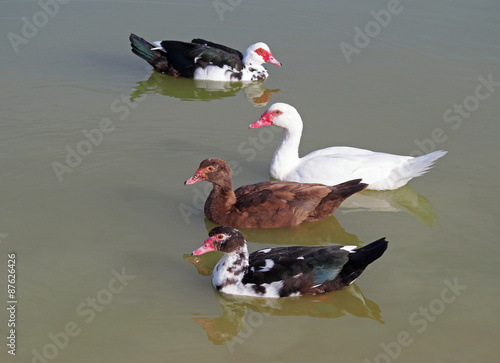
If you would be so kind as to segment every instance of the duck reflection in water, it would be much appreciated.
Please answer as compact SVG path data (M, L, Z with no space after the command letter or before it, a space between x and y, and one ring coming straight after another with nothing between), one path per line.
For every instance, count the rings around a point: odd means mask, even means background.
M130 100L133 101L147 94L154 93L176 98L187 101L207 101L236 96L241 90L250 102L258 107L266 106L269 102L272 95L280 91L279 89L267 89L261 84L264 82L228 82L197 80L173 77L161 74L157 72L152 72L148 80L139 81L130 96Z
M434 207L428 199L419 194L408 184L395 190L380 191L370 190L365 190L350 197L339 207L337 213L342 214L357 212L389 212L394 213L403 212L407 213L415 218L425 225L431 227L436 224L438 219Z
M360 247L364 244L356 235L348 232L343 228L335 216L333 215L322 220L314 222L306 223L290 227L266 229L254 228L241 228L239 229L246 237L249 241L277 245L296 245L307 246L326 245L331 243L336 244L340 243ZM205 225L207 232L219 224L217 224L205 218Z
M216 345L228 344L228 348L234 349L234 345L242 343L247 338L257 329L264 324L267 318L271 316L306 316L320 318L336 319L348 315L372 319L382 324L381 311L378 305L371 300L364 297L360 289L355 283L342 290L319 296L303 296L280 299L264 298L255 298L240 296L225 295L214 289L214 293L223 310L222 314L215 318L193 318L194 322L200 324L206 332L209 340Z

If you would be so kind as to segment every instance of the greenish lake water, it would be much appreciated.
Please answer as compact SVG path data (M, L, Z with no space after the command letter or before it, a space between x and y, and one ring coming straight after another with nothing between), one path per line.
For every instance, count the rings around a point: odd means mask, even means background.
M424 1L186 1L173 3L158 1L15 0L0 3L1 114L0 119L0 283L1 362L305 362L496 362L499 356L498 337L500 319L496 312L500 301L498 223L500 52L500 2L492 0ZM233 162L235 186L268 180L270 160L283 134L278 128L247 129L274 102L288 102L297 108L304 120L301 155L326 146L345 145L404 155L441 149L449 151L430 172L397 191L366 192L346 202L333 216L321 222L280 230L244 230L251 250L289 244L313 245L335 243L364 245L385 235L390 243L387 252L348 289L323 296L269 300L226 297L213 290L209 276L220 255L210 254L191 259L189 253L201 245L213 223L205 221L201 209L209 184L183 185L207 156ZM256 41L265 41L284 67L267 66L271 78L259 85L217 85L159 75L130 51L128 36L132 32L149 40L206 38L242 50ZM15 270L15 294L9 296L9 278Z

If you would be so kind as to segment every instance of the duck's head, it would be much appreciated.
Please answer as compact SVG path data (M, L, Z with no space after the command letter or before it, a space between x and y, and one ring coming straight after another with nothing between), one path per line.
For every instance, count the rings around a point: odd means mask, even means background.
M243 56L243 62L246 64L252 64L259 65L265 63L270 63L279 66L283 65L278 61L276 60L272 54L268 45L262 42L258 42L248 47Z
M184 182L185 185L192 184L196 183L200 181L207 181L218 184L222 184L230 180L231 174L231 170L228 164L224 161L220 159L213 158L209 158L202 161L200 164L198 169L193 176Z
M274 125L279 126L286 129L293 129L297 128L302 130L302 121L300 116L296 109L292 106L288 104L284 103L276 103L271 105L265 113L261 115L260 119L250 125L249 128L258 128L264 126Z
M230 253L235 251L245 246L246 242L243 236L239 230L230 227L224 226L219 226L212 229L209 233L209 238L205 240L203 245L199 248L192 252L191 255L199 255L207 253L213 251L220 251L226 253Z

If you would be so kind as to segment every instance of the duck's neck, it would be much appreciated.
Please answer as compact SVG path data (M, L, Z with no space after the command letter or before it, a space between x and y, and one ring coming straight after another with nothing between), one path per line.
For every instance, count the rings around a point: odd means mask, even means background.
M249 265L249 254L246 245L230 253L226 253L217 264L214 269L212 281L214 286L219 290L226 292L233 289L237 289L239 284L240 285Z
M236 196L232 188L232 183L230 180L220 184L213 183L213 188L206 201L204 208L205 214L208 219L218 223L219 220L230 212L236 203Z
M277 179L283 180L289 172L297 166L300 161L299 154L299 148L302 131L302 125L289 129L284 129L284 133L282 141L276 150L273 157L270 170L271 176Z

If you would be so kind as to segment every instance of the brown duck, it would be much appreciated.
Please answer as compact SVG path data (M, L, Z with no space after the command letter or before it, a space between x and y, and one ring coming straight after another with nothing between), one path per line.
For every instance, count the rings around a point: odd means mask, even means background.
M240 187L233 192L230 167L224 160L212 158L202 161L197 171L185 184L192 184L204 180L213 183L213 189L205 202L204 209L207 218L216 223L237 228L277 228L293 226L305 222L311 222L323 219L331 215L347 197L366 188L367 184L361 183L361 179L352 180L335 186L328 186L321 184L288 182L280 181L267 181Z

